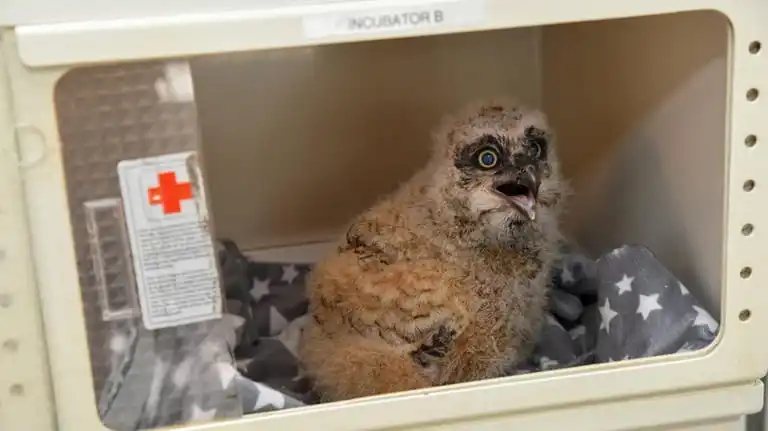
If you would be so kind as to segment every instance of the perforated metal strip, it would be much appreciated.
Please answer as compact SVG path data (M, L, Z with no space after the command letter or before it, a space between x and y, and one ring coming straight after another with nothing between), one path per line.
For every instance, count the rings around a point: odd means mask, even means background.
M0 430L54 430L54 412L48 378L46 352L36 286L30 256L19 162L16 147L11 97L4 59L7 48L0 38L0 93Z

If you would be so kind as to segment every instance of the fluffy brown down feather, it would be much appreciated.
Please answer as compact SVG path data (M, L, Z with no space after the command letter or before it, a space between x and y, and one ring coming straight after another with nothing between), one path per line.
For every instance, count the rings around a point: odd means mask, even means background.
M561 177L550 131L543 114L517 104L514 100L501 99L474 104L445 119L433 135L434 147L430 161L409 180L354 220L336 250L319 262L311 275L308 290L311 317L303 333L299 353L304 369L323 401L334 401L501 376L530 353L543 320L552 264L558 255L560 205L568 190ZM528 202L522 195L511 198L495 189L500 182L527 184L538 191L533 218L512 201ZM481 151L495 147L497 158L495 170L478 165ZM533 183L521 180L530 171Z

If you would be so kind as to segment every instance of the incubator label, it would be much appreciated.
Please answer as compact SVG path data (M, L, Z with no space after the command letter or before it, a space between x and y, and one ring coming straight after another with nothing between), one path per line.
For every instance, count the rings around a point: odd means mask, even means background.
M203 184L196 154L192 151L156 157L123 161L118 164L118 172L137 290L144 324L150 330L216 319L222 316L220 285L214 244L208 228L209 223Z
M462 27L480 23L484 20L485 10L483 0L454 0L456 1L423 2L409 5L367 8L362 10L347 10L329 13L306 16L303 21L304 32L306 37L312 39L353 34L393 32L430 27Z

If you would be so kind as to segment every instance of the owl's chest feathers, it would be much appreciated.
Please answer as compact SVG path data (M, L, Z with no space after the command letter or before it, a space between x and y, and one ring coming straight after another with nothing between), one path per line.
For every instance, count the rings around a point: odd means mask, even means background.
M518 255L488 255L481 253L474 256L464 256L446 260L464 270L465 278L453 294L462 305L461 313L457 318L457 336L442 363L440 381L446 383L470 380L500 375L506 366L517 361L518 353L526 351L533 343L543 316L547 297L548 277L543 276L548 270L549 262L545 260L532 260Z
M396 292L400 295L397 299L398 311L414 318L412 322L399 320L396 326L405 325L399 332L407 339L417 338L424 328L432 325L450 315L454 316L460 332L496 339L498 343L504 344L510 332L522 331L527 333L526 321L536 321L546 300L547 290L546 276L551 263L546 254L536 252L523 254L508 250L454 248L449 244L437 244L424 237L421 247L397 248L402 253L389 261L384 272L391 270L401 275ZM388 302L387 292L376 300ZM473 342L483 342L480 338Z
M513 255L505 256L492 255L486 256L482 255L463 261L469 278L465 291L460 293L467 300L470 326L480 326L477 331L500 337L505 337L507 332L516 330L513 326L518 325L528 317L536 319L547 294L547 285L541 274L548 272L548 262Z
M342 304L339 310L357 310L353 313L333 315L338 321L347 320L356 332L382 338L391 344L401 346L417 346L434 331L444 326L457 336L457 351L488 353L506 349L519 340L529 338L534 322L540 319L541 309L546 299L546 286L540 274L548 271L548 263L540 250L547 250L546 237L536 235L525 249L490 249L473 242L474 238L469 238L428 216L426 209L412 205L407 212L391 210L388 205L363 217L351 226L341 244L338 256L331 259L332 272L345 272L345 279L354 278L356 283L340 284L325 275L318 276L318 282L327 286L322 295L333 310L333 300Z

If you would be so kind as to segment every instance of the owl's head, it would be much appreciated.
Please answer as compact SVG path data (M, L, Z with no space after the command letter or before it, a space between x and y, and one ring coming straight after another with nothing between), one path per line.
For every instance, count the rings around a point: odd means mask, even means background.
M515 231L538 223L542 217L548 217L547 209L556 205L562 196L559 168L552 141L552 134L543 114L509 100L496 100L471 105L460 112L445 119L434 135L435 145L431 162L437 191L460 222L479 224L487 237L505 242L513 238Z

